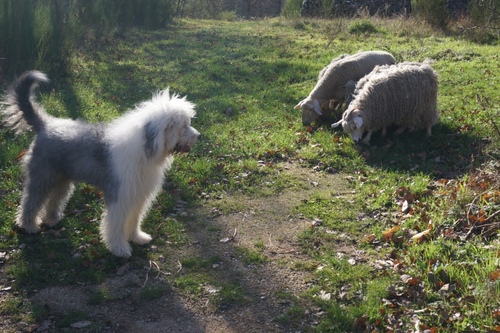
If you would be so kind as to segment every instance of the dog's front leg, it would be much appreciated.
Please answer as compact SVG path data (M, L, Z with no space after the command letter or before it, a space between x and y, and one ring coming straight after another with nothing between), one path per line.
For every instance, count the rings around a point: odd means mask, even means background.
M100 233L103 241L107 248L115 255L121 257L130 257L131 255L132 249L127 240L126 221L127 215L124 208L120 205L116 203L111 204L107 204L101 220L100 229Z
M147 212L150 206L151 200L145 200L141 205L132 211L127 222L127 226L126 227L130 236L130 240L134 243L140 245L144 245L150 242L152 239L151 235L141 230L141 223L144 216Z

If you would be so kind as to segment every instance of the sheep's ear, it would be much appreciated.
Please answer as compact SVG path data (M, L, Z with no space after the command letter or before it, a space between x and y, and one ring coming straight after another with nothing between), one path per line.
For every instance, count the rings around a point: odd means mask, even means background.
M323 115L321 111L321 109L318 101L315 99L313 102L313 107L316 113L321 116Z
M338 127L339 126L342 124L342 119L337 122L332 124L331 127L334 128Z
M363 119L361 117L357 116L353 118L353 121L356 126L356 128L360 129L363 124Z
M301 108L305 101L306 100L303 100L299 102L294 108L295 109Z

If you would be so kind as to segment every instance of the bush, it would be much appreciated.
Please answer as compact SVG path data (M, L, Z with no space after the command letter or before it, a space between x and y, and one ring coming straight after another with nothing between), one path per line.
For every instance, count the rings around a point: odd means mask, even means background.
M287 18L296 18L300 17L301 8L302 4L302 0L286 0L282 8L282 12L281 15Z
M494 30L500 30L500 0L490 0L488 1L472 1L470 5L469 11L471 20L477 24L484 27L488 27Z
M423 19L427 22L435 27L442 29L446 28L450 19L450 17L447 6L447 0L414 0L414 11L416 15Z
M176 15L182 17L187 17L203 19L218 19L224 11L224 0L186 0L184 1L177 1L178 5L176 11Z
M361 20L363 21L357 21L352 24L349 28L349 32L352 34L366 34L375 33L378 31L377 29L370 21L366 20Z
M124 31L136 27L151 29L163 28L173 19L173 0L78 0L72 1L32 0L2 0L0 7L0 59L5 59L0 64L2 70L7 74L13 74L29 69L36 68L47 71L56 66L63 66L67 56L66 52L72 49L81 42L81 39L93 34L98 41L119 31ZM53 68L59 70L62 68Z

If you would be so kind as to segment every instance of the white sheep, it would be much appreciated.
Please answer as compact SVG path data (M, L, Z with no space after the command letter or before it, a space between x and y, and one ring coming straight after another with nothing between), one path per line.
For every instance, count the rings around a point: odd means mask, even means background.
M427 62L422 63L406 62L395 65L378 66L369 74L363 78L357 83L354 95L354 99L344 113L341 120L333 124L332 127L342 126L345 132L349 134L355 142L360 140L364 132L368 132L363 142L368 144L373 132L381 129L384 137L388 126L395 125L400 126L395 134L400 134L407 128L411 130L422 128L426 128L428 137L431 135L431 128L439 120L439 114L437 108L438 78L437 74Z
M334 100L338 105L343 103L345 96L345 84L350 80L356 81L372 71L375 66L393 64L396 62L394 57L390 53L382 51L366 51L343 57L343 55L335 59L325 68L320 73L318 82L309 95L295 106L295 108L302 108L302 121L305 126L316 120L319 116L323 115L321 111L321 105L328 100Z
M326 66L320 71L318 77L318 81L323 77L326 71L330 65L350 55L348 54L341 54L341 55L336 58L335 58Z

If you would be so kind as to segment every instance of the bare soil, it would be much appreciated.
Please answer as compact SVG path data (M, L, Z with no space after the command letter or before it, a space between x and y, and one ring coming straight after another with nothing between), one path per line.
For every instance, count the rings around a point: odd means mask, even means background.
M297 236L313 223L293 211L293 208L319 191L336 195L348 195L349 191L345 177L340 174L330 174L300 167L297 163L286 163L282 170L296 184L275 196L251 196L240 194L207 199L203 206L186 209L185 213L190 217L185 228L189 238L189 244L171 247L168 258L162 258L154 263L132 258L99 285L75 285L45 288L34 293L29 300L34 304L43 304L55 316L41 323L25 324L21 322L0 324L0 330L44 332L58 332L54 326L55 318L63 317L72 311L84 311L93 319L69 323L64 331L91 332L176 332L180 333L217 332L283 332L292 331L292 327L275 320L292 305L292 300L277 296L278 292L297 296L312 286L314 281L310 271L294 269L294 263L314 261L301 250ZM218 290L205 284L203 294L195 297L178 290L168 282L171 277L184 272L179 263L182 258L193 257L213 258L219 256L222 262L213 265L210 274L223 281L237 281L245 292L244 301L236 304L214 307L209 297ZM258 242L262 253L268 260L263 265L248 265L243 262L240 248L254 248ZM152 299L145 298L142 292L144 287L160 283L169 286L160 296ZM309 308L304 321L293 325L293 332L300 332L302 327L314 324L316 314L314 308ZM108 294L105 301L93 302L91 297L99 290L106 290ZM239 207L238 211L224 212L220 207L233 205Z

